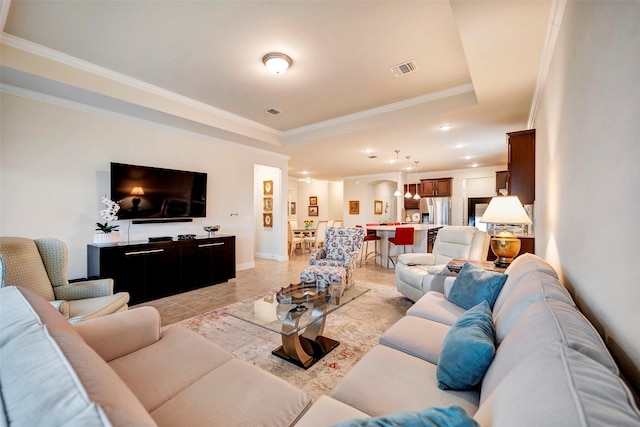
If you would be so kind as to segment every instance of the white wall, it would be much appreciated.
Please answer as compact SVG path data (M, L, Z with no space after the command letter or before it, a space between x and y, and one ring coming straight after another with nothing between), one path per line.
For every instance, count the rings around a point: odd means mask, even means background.
M392 195L396 188L396 173L390 174L382 174L363 177L349 178L344 179L343 183L344 187L344 204L343 213L345 226L365 225L367 223L377 223L387 221L388 217L395 218L394 199ZM383 215L374 215L374 200L383 200L383 206L389 203L389 210L386 215L383 208ZM359 214L355 215L349 213L349 201L359 201Z
M634 266L639 260L637 215L640 204L640 145L638 141L640 133L640 56L637 49L640 44L640 2L592 2L568 2L560 29L558 41L535 120L536 140L536 252L555 265L566 285L571 289L578 304L598 327L637 389L640 389L640 286Z
M127 221L120 221L123 240L145 240L151 236L187 234L205 235L203 225L221 224L221 233L236 235L236 260L238 270L254 266L254 165L259 164L280 170L280 184L286 177L287 160L285 156L153 125L130 121L110 113L64 103L72 108L1 93L0 182L0 236L57 237L66 242L69 248L69 278L86 277L86 245L92 242L96 222L101 221L97 211L103 208L99 197L109 193L109 170L111 161L204 172L208 172L207 218L196 219L191 223L145 225L132 225ZM278 258L286 251L273 247L273 255ZM275 190L279 194L287 194L281 183ZM279 215L277 220L286 225L286 216Z
M288 190L282 182L282 171L277 168L261 165L254 165L254 209L255 253L256 257L268 259L283 260L288 260L287 249L282 242L286 242L288 230L285 223L281 220L288 217L286 215L288 204ZM273 181L273 194L269 195L264 195L264 181ZM272 211L268 211L264 210L264 198L272 199L273 206ZM272 227L265 226L264 217L265 214L271 214L272 220Z

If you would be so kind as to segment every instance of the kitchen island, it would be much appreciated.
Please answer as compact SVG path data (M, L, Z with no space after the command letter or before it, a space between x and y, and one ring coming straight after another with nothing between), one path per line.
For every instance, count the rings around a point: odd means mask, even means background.
M382 266L387 267L387 261L389 253L389 238L395 236L396 228L405 227L410 227L414 228L414 243L411 248L407 247L407 252L413 252L424 253L428 252L430 247L429 242L429 236L435 236L438 230L445 225L438 224L408 223L404 223L399 225L380 225L374 226L368 225L366 230L374 230L381 239L380 246L381 256L376 258L376 262ZM391 250L391 254L395 256L397 248ZM389 267L393 269L393 264L389 262Z

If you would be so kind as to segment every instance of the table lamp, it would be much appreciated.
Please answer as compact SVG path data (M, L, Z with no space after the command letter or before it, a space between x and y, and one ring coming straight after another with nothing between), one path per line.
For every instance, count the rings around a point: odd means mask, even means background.
M491 248L496 257L495 265L499 267L508 267L514 257L518 255L521 245L521 241L513 234L507 230L507 225L528 225L533 223L530 219L517 196L498 196L492 198L480 221L481 223L500 224L504 225L503 231L496 234L494 225L494 233L491 239Z
M140 196L145 194L143 188L139 186L134 186L130 194L134 196L132 200L132 212L136 212L138 210L141 200L139 196Z

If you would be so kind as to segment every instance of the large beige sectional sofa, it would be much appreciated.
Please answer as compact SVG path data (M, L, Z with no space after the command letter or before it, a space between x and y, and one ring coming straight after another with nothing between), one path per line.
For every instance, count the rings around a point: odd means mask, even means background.
M329 394L311 404L309 396L280 379L242 360L197 334L177 326L161 331L158 311L147 306L71 325L50 303L27 289L12 286L0 289L0 425L139 426L329 426L340 422L358 426L374 417L413 414L431 407L448 408L455 404L473 418L463 425L498 426L640 426L640 415L614 361L594 327L580 313L551 266L538 257L528 254L518 257L506 272L508 276L491 310L485 308L497 348L478 386L463 391L438 388L440 358L450 334L474 308L468 311L448 301L455 293L454 278L447 279L443 292L428 292L409 309L406 315L383 334L378 345L371 349Z
M332 392L316 401L295 426L300 427L326 426L361 418L362 423L351 422L344 425L363 425L369 417L399 418L432 407L460 406L474 419L465 425L473 425L473 420L481 426L519 427L534 426L640 426L640 416L632 394L619 375L619 370L596 330L580 312L550 265L535 255L526 254L517 258L506 271L508 276L489 315L495 327L495 354L479 385L469 390L443 390L438 387L438 364L445 337L466 310L448 301L455 278L446 279L444 293L429 291L409 309L406 315L381 336L379 344L369 351L341 381ZM381 422L373 425L403 425Z
M143 307L77 323L71 324L45 299L24 288L9 286L0 290L0 425L31 426L216 426L291 426L310 403L310 396L251 364L237 359L230 353L196 333L177 327L171 327L161 332L159 312L154 308Z

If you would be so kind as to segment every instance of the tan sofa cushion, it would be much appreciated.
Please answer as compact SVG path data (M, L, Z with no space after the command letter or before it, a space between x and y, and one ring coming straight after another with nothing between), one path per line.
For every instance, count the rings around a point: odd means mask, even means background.
M405 316L398 321L387 330L379 340L380 344L402 351L413 356L418 357L434 364L437 364L445 337L451 327L442 323L414 316Z
M164 331L157 342L134 352L113 360L108 363L130 388L142 403L147 411L154 411L202 377L232 359L233 355L212 342L193 332L179 327L173 327Z
M150 413L159 426L199 427L204 426L291 426L310 403L310 396L296 389L283 380L275 377L255 366L235 358L227 362L219 368L200 378L189 387Z
M374 417L396 412L422 410L430 406L447 407L455 404L461 406L468 414L474 414L477 409L479 401L479 391L465 391L441 390L437 387L436 371L437 365L383 345L377 345L371 349L341 381L330 395L336 399Z

